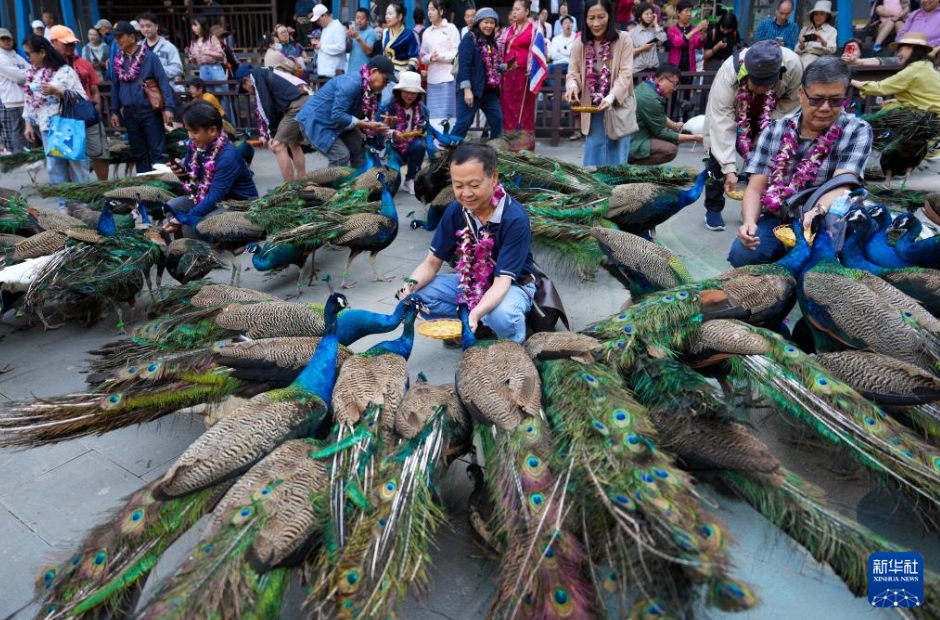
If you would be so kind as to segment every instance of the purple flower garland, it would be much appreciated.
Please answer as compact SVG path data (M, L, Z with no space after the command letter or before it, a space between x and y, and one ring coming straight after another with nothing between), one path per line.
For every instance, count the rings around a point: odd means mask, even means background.
M595 43L588 44L585 53L585 71L587 84L592 106L599 106L610 89L610 71L609 62L612 57L611 42L606 40L602 42L600 54L598 56ZM598 73L597 65L598 61L602 65Z
M458 303L466 303L469 309L475 308L490 287L495 267L492 257L495 241L488 230L483 230L478 241L469 226L457 231L458 245L456 255L457 259L455 266L458 276ZM494 188L494 193L490 203L495 208L506 195L503 185L497 183Z
M737 134L736 145L738 150L745 162L754 146L755 141L752 137L750 111L754 95L747 87L747 82L742 82L736 95L737 113ZM758 133L763 131L773 121L772 114L776 110L777 100L776 88L771 88L766 94L763 108L758 123Z
M188 182L182 184L183 190L189 194L195 205L199 204L205 197L209 190L216 171L216 161L218 157L228 140L227 135L222 131L219 136L214 140L202 164L197 161L197 155L194 143L190 141L188 152L189 161L188 174L194 182L202 177L194 191L192 183ZM204 171L204 175L200 174Z
M362 79L362 100L361 98L363 120L370 121L374 120L375 114L377 110L379 98L377 93L372 92L369 76L370 72L367 66L363 66L360 71L360 75ZM367 138L371 138L375 135L374 131L367 129L362 129Z
M795 118L787 120L787 128L783 133L781 147L774 159L767 190L761 198L761 204L769 213L777 213L788 198L815 180L823 161L827 158L833 146L841 138L842 128L834 124L826 133L817 137L809 156L799 161L793 174L787 179L788 164L796 155L798 149L797 128Z
M413 121L409 129L405 107L395 100L394 107L394 112L397 119L395 130L399 134L408 132L411 128L416 129L423 127L424 121L420 115L421 107L420 102L415 102L412 107L413 113ZM401 155L405 155L411 143L415 138L402 139L396 138L393 142L393 146Z
M49 68L45 67L40 71L34 67L30 67L26 73L26 79L22 86L25 96L26 102L31 109L37 110L44 104L45 96L39 91L33 91L31 86L38 70L40 74L39 84L45 83L50 81L54 75L53 71Z
M260 98L255 94L255 116L258 123L259 135L263 140L269 140L271 137L269 123L268 119L262 107ZM257 87L254 75L249 75L255 93L257 93Z
M501 76L499 68L502 61L499 47L485 38L480 38L478 41L479 50L484 62L486 79L484 87L492 89L499 89L501 82Z
M125 59L123 53L119 53L114 60L114 71L119 80L123 82L131 82L136 81L140 74L143 60L146 54L147 45L140 45L137 52L133 55L130 66L126 69L124 67Z

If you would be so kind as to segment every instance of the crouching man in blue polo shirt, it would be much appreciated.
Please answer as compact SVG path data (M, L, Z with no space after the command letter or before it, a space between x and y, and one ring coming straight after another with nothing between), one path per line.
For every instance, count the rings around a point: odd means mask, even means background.
M506 193L498 182L497 153L492 147L476 143L464 143L456 150L451 159L450 171L456 200L448 206L436 231L428 255L410 276L413 281L401 289L400 294L417 292L435 318L456 316L458 303L468 303L470 328L476 332L480 321L492 329L499 338L523 342L526 336L525 316L531 307L536 288L533 273L532 241L528 216L524 207ZM445 261L454 262L457 274L438 274Z

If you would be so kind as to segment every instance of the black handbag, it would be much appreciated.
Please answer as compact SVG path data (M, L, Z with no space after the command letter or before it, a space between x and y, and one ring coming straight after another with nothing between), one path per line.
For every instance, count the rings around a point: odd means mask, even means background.
M560 296L554 284L548 276L538 265L534 263L533 270L533 277L535 278L536 290L531 308L526 316L526 323L533 333L555 331L556 321L561 320L566 329L570 330L569 322Z
M100 119L98 111L93 102L85 98L80 94L73 91L66 91L62 98L61 113L62 117L83 121L86 127L97 125Z

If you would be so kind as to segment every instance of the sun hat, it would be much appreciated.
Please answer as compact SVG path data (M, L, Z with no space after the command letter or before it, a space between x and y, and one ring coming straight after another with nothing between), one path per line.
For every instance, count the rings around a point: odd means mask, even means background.
M810 16L813 13L820 12L825 13L829 15L833 15L832 8L832 2L828 0L818 0L815 4L810 12Z
M421 86L421 77L419 73L410 71L404 71L399 74L398 79L398 83L393 89L407 92L423 94L426 92Z
M925 34L917 32L907 32L903 38L890 44L890 48L896 51L900 45L909 45L926 47L932 49L932 47L928 41Z

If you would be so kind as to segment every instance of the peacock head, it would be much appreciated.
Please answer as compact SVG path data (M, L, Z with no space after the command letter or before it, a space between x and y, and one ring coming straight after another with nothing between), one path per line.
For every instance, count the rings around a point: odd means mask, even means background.
M405 320L409 319L414 320L417 316L418 313L425 314L430 314L430 310L419 296L415 294L409 294L405 300Z
M870 218L877 224L879 229L891 222L891 217L889 211L882 205L875 205L868 208L867 213Z
M852 208L846 215L845 219L848 225L849 229L863 235L869 232L872 222L865 210L861 208Z
M245 251L251 254L255 254L260 252L261 248L258 243L254 242L246 244Z
M909 231L913 230L919 233L922 227L920 220L917 217L910 213L904 213L895 218L891 225L890 229L891 231L898 230Z

